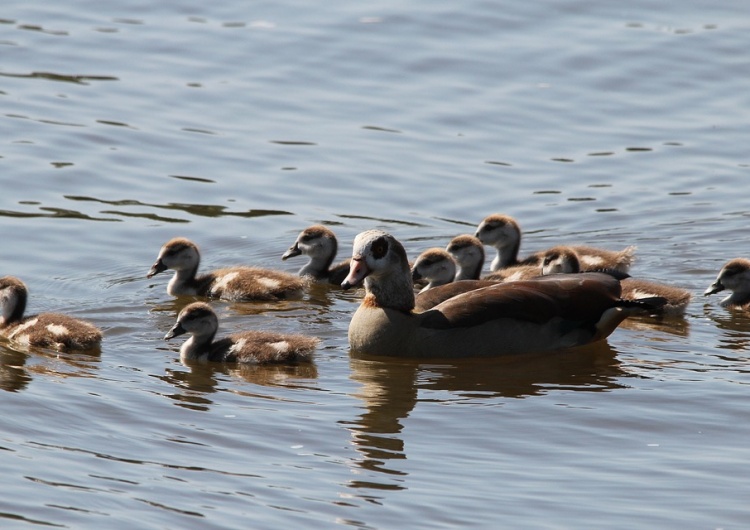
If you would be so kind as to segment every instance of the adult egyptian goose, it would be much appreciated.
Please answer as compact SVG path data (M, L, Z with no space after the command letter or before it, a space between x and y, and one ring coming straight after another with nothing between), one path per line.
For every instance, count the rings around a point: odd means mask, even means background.
M349 259L332 266L338 250L338 241L333 231L322 225L313 225L301 231L294 243L282 256L282 260L301 255L309 256L309 260L299 271L299 276L308 276L318 280L327 281L332 284L340 285L348 273L349 267Z
M708 295L720 292L726 289L732 293L723 299L719 304L723 307L732 307L745 309L750 308L750 260L743 258L734 258L729 261L723 266L714 282L705 290L704 295Z
M684 314L692 298L692 294L684 288L628 276L621 278L622 298L628 300L650 299L656 297L662 298L665 302L654 308L653 314L662 315L680 316ZM577 273L584 272L579 257L573 247L559 246L548 249L542 259L542 274L571 273Z
M643 310L644 303L636 303L620 299L620 285L617 279L601 273L550 276L527 281L500 283L466 292L448 299L427 311L416 314L412 279L406 253L401 243L391 235L379 230L369 230L356 235L349 274L341 286L345 289L364 283L366 294L350 323L348 334L351 350L377 356L436 357L484 356L554 350L583 345L606 338L629 315ZM433 289L437 291L463 283L455 283Z
M531 264L539 264L541 257L541 253L535 253L520 261L518 256L521 240L521 230L517 221L508 215L500 214L493 214L488 216L479 224L475 235L485 245L494 247L497 253L491 264L491 270L495 271L518 263ZM593 247L577 245L573 247L577 253L582 264L586 269L617 270L627 273L634 259L635 246L630 246L620 251L612 251Z
M319 339L309 336L262 331L246 331L233 334L218 340L214 340L219 324L218 318L211 306L204 302L194 302L182 309L179 314L176 322L164 337L165 341L186 333L192 336L180 347L180 357L182 361L205 361L262 364L310 361Z
M24 318L28 295L27 287L20 279L10 276L0 277L0 335L5 337L11 341L25 347L41 347L54 349L60 351L93 349L99 347L102 339L102 332L92 324L63 314L55 313L42 313Z
M148 273L147 279L170 268L175 272L167 287L168 294L175 296L203 296L234 301L271 301L301 296L305 284L299 277L285 272L256 267L235 267L219 269L197 276L200 259L199 248L190 240L179 237L167 242L161 249L155 262Z

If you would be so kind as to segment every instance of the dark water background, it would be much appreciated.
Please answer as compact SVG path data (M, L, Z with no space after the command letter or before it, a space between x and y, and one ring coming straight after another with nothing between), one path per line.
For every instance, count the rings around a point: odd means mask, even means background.
M750 118L750 18L740 2L650 2L356 2L99 2L68 0L59 2L6 2L0 10L0 273L20 276L31 289L30 312L61 310L93 321L106 332L100 356L22 351L0 341L0 427L1 515L3 528L525 528L746 528L750 426L747 409L750 319L700 295L727 259L747 255ZM303 262L279 258L304 226L322 221L338 232L344 257L356 233L377 226L398 235L412 256L468 231L493 211L515 215L525 230L522 253L567 241L616 248L638 245L634 275L684 286L696 295L685 318L656 324L632 320L599 346L562 356L443 362L375 361L350 358L345 332L359 295L319 285L301 300L279 304L216 304L224 332L257 328L308 332L324 339L313 366L185 368L177 358L178 344L161 341L184 302L166 295L166 277L144 278L162 243L175 235L189 236L203 248L205 268L243 262L295 271Z

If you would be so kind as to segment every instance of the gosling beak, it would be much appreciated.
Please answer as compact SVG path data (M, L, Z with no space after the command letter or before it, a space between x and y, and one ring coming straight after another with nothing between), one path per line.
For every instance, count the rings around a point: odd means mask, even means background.
M164 340L169 340L175 337L183 334L187 332L180 322L177 322L167 333L164 337Z
M296 243L292 246L283 254L281 259L283 260L300 255L302 253L301 252L297 243Z
M167 270L167 268L163 263L161 259L158 259L152 266L146 277L150 278L157 274L166 270Z
M724 290L725 286L723 285L719 279L718 279L712 283L706 290L703 294L704 294L704 296L710 295Z
M416 268L412 270L412 280L415 281L421 280L423 277L419 271Z

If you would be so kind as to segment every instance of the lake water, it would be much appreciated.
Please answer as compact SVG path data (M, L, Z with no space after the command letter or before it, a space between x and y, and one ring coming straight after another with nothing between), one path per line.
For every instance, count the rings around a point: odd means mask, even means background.
M0 459L2 528L332 528L736 529L748 527L750 316L718 306L721 296L701 297L725 261L748 253L750 151L750 20L738 2L446 1L323 2L65 1L6 3L0 10L0 273L20 276L30 287L29 312L63 311L94 322L106 332L100 355L24 352L0 341ZM243 263L297 271L302 260L279 260L300 230L316 222L335 229L345 258L357 232L378 226L402 239L411 257L473 229L486 214L511 213L524 227L523 253L564 242L639 249L633 275L685 286L695 295L684 319L627 322L603 343L564 355L433 362L357 359L349 355L346 331L361 294L319 285L299 300L275 304L214 302L222 321L220 333L258 328L309 333L323 339L313 365L290 367L185 367L178 360L179 343L161 340L187 301L166 295L167 275L144 278L161 245L175 235L190 237L203 249L203 268Z

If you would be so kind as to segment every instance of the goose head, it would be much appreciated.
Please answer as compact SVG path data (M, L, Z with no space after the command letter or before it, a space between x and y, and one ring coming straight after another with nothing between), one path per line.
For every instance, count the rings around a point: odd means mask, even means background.
M491 265L491 269L494 271L514 263L517 259L521 241L521 230L516 220L507 215L501 214L491 214L483 219L477 228L475 236L485 245L494 247L497 251L497 255Z
M708 295L720 292L726 290L732 291L732 294L721 301L721 306L738 305L743 305L750 302L750 260L743 258L735 258L726 263L722 268L716 279L706 290L703 295Z
M301 255L305 255L310 258L310 262L300 270L300 275L310 274L316 276L327 271L336 256L338 248L337 238L331 230L322 225L313 225L300 232L294 243L282 256L282 260L284 260Z
M200 262L200 254L196 245L188 239L182 238L174 238L162 246L159 253L156 261L152 266L146 278L149 278L168 269L174 270L178 272L189 271L194 274L198 267Z
M434 287L452 282L456 275L456 265L452 256L445 250L435 247L427 250L421 253L414 262L412 269L412 279L415 281L422 279L427 280L428 284L422 289L422 292Z
M549 249L545 252L542 258L542 274L547 275L557 273L577 273L581 271L580 262L578 256L574 250L568 247L562 246L557 246Z
M455 261L457 270L454 280L479 279L485 260L485 253L483 243L477 237L466 234L454 237L446 247L446 251L452 256Z
M20 279L10 276L0 277L0 327L3 327L14 322L20 321L23 317L26 307L28 296L28 291L25 285Z
M344 290L363 284L368 292L366 299L374 304L400 308L404 310L411 310L414 306L413 282L406 252L401 243L391 235L381 230L374 229L365 231L357 235L354 239L349 273L341 285Z
M167 333L163 339L169 340L180 335L189 334L198 342L202 343L206 342L210 343L218 329L218 317L211 307L207 303L201 302L196 302L187 306L181 310L174 325Z

